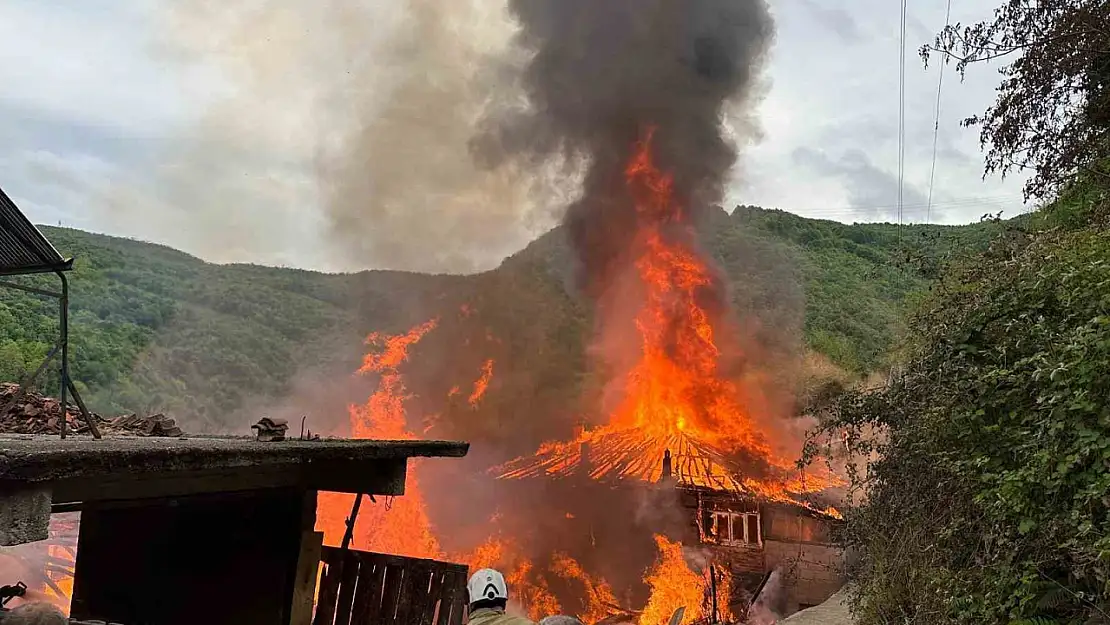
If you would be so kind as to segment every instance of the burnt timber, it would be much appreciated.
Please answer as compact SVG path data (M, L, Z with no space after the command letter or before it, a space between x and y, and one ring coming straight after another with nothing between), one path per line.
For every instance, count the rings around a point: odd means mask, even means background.
M652 533L665 533L669 538L711 553L711 566L731 577L729 609L733 615L742 616L756 600L782 617L824 601L844 585L844 554L831 537L840 520L824 511L834 502L823 500L833 492L815 493L784 501L764 497L744 486L744 469L729 461L726 453L688 438L677 438L679 454L655 441L637 446L635 432L608 436L602 444L581 442L577 451L558 456L540 455L502 465L501 480L546 480L545 493L568 500L611 500L622 497L625 506L642 507L646 501L654 510ZM607 507L568 519L572 534L588 533L592 541L627 543L628 523L624 516L609 514ZM712 579L711 568L699 572ZM658 457L647 455L658 449ZM719 614L727 606L716 606Z
M845 582L842 551L831 539L832 530L841 521L802 506L762 500L727 491L676 484L675 488L701 545L712 553L714 562L728 570L732 579L733 614L745 611L773 572L778 574L778 587L767 607L784 616L826 600L842 587Z
M264 443L248 438L191 436L186 438L107 437L100 439L0 435L0 504L12 517L0 530L9 544L35 539L36 518L42 517L44 526L50 511L82 511L71 610L72 618L138 625L233 624L285 625L308 623L321 551L321 534L315 531L317 491L403 496L409 457L463 457L469 444L443 441L291 440Z

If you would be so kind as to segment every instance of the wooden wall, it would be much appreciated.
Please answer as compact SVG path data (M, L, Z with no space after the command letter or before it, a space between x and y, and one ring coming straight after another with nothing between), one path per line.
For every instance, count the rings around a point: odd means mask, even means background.
M107 620L134 625L288 625L302 537L313 528L315 493L275 489L216 497L200 497L147 501L139 505L87 509L82 513L71 613L76 619Z

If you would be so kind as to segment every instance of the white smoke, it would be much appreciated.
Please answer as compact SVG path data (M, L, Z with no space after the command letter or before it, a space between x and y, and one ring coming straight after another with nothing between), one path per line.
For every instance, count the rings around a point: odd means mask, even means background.
M486 107L512 106L519 96L518 78L526 58L512 47L513 21L501 4L467 0L408 0L401 3L271 0L225 3L210 0L184 0L167 5L164 23L168 35L161 53L184 65L216 68L224 86L166 157L157 189L113 200L119 206L156 205L143 214L177 230L187 221L195 239L188 249L217 260L247 260L278 238L301 258L322 240L328 243L313 261L338 269L387 268L439 272L467 272L491 267L558 220L550 211L567 203L566 190L578 187L557 168L508 166L493 170L477 169L467 145Z

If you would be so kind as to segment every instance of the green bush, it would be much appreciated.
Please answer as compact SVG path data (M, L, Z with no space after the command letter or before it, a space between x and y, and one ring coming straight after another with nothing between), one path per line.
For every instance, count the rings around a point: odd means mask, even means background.
M852 392L841 399L822 430L829 435L849 431L852 449L872 461L853 478L857 496L867 496L848 511L844 542L860 554L854 598L861 625L896 623L1083 623L1110 613L1110 231L1099 228L1066 229L1049 220L1054 229L1035 233L1012 229L995 241L988 252L941 281L928 305L911 318L910 357L888 387L872 393ZM1064 205L1055 214L1075 214ZM811 443L810 459L821 450Z

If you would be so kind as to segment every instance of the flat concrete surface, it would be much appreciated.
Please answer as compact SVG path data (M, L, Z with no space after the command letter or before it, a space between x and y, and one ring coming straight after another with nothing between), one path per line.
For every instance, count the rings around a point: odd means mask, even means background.
M23 435L0 435L0 480L35 482L112 473L168 472L211 469L227 469L265 465L301 465L315 462L384 460L417 457L464 457L468 451L469 443L447 441L322 439L313 441L289 440L278 442L258 442L252 437L191 436L178 438L146 437L108 437L98 440L85 436L71 436L64 440L57 436Z
M852 625L853 621L847 602L847 590L843 588L823 603L808 609L800 611L781 621L782 625Z

